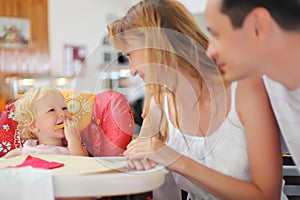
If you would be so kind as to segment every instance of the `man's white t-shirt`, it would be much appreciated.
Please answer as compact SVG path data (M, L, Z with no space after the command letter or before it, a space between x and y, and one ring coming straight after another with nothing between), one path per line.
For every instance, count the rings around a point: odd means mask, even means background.
M300 172L300 88L290 91L285 87L281 84L273 80L266 76L263 76L264 82L277 120L280 128L283 139L284 139L290 154L291 154L299 172Z

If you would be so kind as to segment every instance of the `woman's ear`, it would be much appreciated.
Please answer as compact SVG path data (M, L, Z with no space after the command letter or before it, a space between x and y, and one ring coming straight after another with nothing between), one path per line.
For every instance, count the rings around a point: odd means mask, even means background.
M268 39L270 35L272 27L272 18L268 10L264 8L260 7L259 8L255 8L251 13L254 25L255 36L261 41L264 41Z

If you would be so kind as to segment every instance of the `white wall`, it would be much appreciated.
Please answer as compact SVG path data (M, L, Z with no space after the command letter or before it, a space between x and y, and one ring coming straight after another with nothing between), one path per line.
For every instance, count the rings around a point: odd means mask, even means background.
M99 44L105 35L107 31L106 27L108 15L114 15L120 17L124 15L131 5L131 0L48 0L48 6L49 46L50 53L51 71L53 75L63 75L63 48L65 44L80 45L85 45L87 48L88 53Z
M201 29L204 33L208 35L209 34L206 29L206 21L204 13L206 5L208 0L176 0L180 2L194 15L195 19L199 25ZM133 4L135 4L141 0L131 0L133 6Z
M205 34L209 36L209 32L207 31L206 20L204 13L197 13L199 14L194 14L195 19L197 22L200 28Z
M141 0L48 0L48 9L49 17L48 15L49 43L51 74L54 75L63 75L64 60L63 53L63 48L65 44L78 45L85 45L87 48L87 53L91 53L94 48L101 43L101 41L107 32L106 26L109 21L108 16L114 16L119 17L123 16L132 5L140 1ZM184 4L195 16L199 24L204 31L206 30L203 12L207 0L177 0ZM100 51L97 56L93 55L92 58L102 60ZM99 61L95 61L94 63L101 62Z
M206 6L207 0L177 0L180 2L192 13L194 14L198 14L203 13Z
M196 14L203 13L206 6L207 0L176 0L182 3L191 13ZM140 1L141 0L131 0L132 4L134 4Z

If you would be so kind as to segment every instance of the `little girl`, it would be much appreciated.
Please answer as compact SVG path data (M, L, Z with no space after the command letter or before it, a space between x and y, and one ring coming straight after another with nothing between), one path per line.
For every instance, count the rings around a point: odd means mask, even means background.
M68 155L87 156L88 152L83 146L80 139L79 130L76 122L72 118L69 112L62 93L58 89L47 87L41 87L28 90L16 103L16 107L15 116L18 123L18 128L22 138L25 142L22 148L15 149L7 153L4 157L7 158L23 154L53 154Z

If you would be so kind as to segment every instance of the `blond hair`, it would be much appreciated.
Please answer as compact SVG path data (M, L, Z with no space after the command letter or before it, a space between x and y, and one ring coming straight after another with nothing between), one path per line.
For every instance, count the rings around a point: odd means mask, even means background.
M27 139L37 139L36 135L31 132L28 128L29 125L35 122L37 116L36 115L36 111L34 108L35 103L39 100L51 94L54 94L64 98L63 94L57 89L50 87L41 87L37 88L32 88L25 92L23 96L16 103L15 117L17 122L18 122L18 128L20 132L22 138Z
M198 68L187 59L193 51L200 46L201 50L201 54L195 54L193 59L197 62L206 56L205 52L208 46L208 40L206 36L199 28L191 13L179 2L172 0L145 0L138 3L131 8L124 17L108 25L109 35L109 39L115 48L125 53L138 49L144 49L146 61L149 63L146 70L145 79L146 84L145 107L146 118L149 117L148 113L150 105L150 98L154 97L155 103L163 107L164 93L167 92L173 96L173 105L175 105L175 122L178 128L178 109L175 102L176 81L178 78L176 74L179 67L198 80L199 87L201 92L203 80ZM167 80L150 65L153 63L161 69L166 65L169 66L167 70L168 78L175 80L171 86L163 82L164 78ZM168 129L167 120L164 128L161 132L161 139L166 140Z

